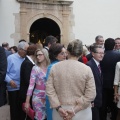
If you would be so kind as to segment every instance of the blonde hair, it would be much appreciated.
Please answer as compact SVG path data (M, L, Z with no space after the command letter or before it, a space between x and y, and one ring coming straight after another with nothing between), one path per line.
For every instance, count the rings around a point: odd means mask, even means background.
M50 63L49 55L47 50L43 48L44 49L37 49L35 53L35 57L36 56L38 51L41 51L43 54L46 60L46 65L48 66ZM36 59L35 62L38 66L39 64Z
M88 48L87 50L86 46L83 46L83 55L85 55L85 57L88 53Z

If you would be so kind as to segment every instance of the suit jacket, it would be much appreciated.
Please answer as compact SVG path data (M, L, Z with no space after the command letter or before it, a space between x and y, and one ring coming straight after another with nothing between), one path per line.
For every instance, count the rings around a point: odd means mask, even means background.
M29 57L26 57L21 66L20 77L20 99L23 101L25 101L27 92L29 85L30 76L32 68L34 65L28 58Z
M88 59L88 61L93 57L91 52L87 55L86 54L86 58Z
M116 51L112 50L109 50L105 52L105 55L102 61L101 62L101 68L103 76L103 88L112 89L113 89L113 85L115 73L115 67L117 62L120 61L120 53Z
M12 54L12 52L5 49L6 57L7 57Z
M88 61L86 65L90 66L91 69L93 73L95 81L96 89L96 94L97 92L96 97L94 101L94 105L98 107L101 107L102 105L102 85L103 81L102 80L102 76L98 68L98 67L93 59L93 58L89 61Z
M6 104L6 83L4 81L7 69L7 60L4 48L3 49L0 45L0 107L5 104Z

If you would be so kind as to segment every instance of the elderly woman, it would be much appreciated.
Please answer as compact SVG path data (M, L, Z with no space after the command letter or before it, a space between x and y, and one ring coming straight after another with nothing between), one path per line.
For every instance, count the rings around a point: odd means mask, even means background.
M53 109L53 120L64 120L62 119L69 120L92 120L91 105L91 101L93 101L96 95L96 93L94 79L91 69L89 67L78 61L78 59L82 53L82 42L79 40L75 40L70 43L69 44L67 48L68 52L68 60L62 61L54 65L51 69L50 74L48 80L46 84L46 91L49 98L50 104Z

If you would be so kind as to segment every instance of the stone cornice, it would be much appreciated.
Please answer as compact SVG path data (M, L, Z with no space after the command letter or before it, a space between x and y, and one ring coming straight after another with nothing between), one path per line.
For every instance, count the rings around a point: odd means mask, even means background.
M18 2L23 3L29 3L42 4L46 4L59 5L66 5L70 6L73 2L72 0L17 0Z

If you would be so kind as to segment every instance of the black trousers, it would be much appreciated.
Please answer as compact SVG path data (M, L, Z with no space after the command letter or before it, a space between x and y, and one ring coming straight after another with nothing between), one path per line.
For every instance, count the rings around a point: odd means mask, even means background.
M117 119L115 120L120 120L120 107L118 110Z
M9 102L10 106L10 116L11 120L20 120L20 115L19 102L19 90L15 90L17 91L8 91Z
M92 106L92 120L100 120L101 110L101 108L99 107L94 106L93 108Z
M111 120L116 120L117 112L117 107L115 103L114 102L114 90L112 89L103 89L103 94L102 107L102 111L101 120L106 120L107 118L107 108L110 108L111 113L112 117L111 115Z
M19 103L20 113L20 120L25 120L25 117L26 119L27 120L31 120L28 115L27 118L26 118L26 114L22 109L22 105L25 101L25 99L19 99Z

